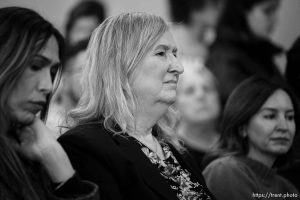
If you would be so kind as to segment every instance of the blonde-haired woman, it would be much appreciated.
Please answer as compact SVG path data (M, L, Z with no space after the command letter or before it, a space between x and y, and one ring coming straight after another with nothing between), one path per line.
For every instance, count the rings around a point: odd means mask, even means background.
M70 112L69 116L73 127L65 134L59 140L69 155L72 162L81 176L96 182L99 186L104 199L150 199L213 199L212 194L208 190L201 174L187 156L182 155L184 151L172 129L172 113L169 107L176 99L176 92L178 77L184 71L177 59L177 48L168 26L162 18L153 15L142 13L125 13L105 20L94 32L90 41L88 49L88 57L83 74L83 94L76 109Z

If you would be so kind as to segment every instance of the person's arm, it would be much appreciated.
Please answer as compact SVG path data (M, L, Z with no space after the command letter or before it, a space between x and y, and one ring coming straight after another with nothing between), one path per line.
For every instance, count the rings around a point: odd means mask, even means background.
M207 185L211 192L215 195L218 200L229 200L227 199L234 200L254 200L253 195L255 192L255 185L251 179L243 169L242 167L236 164L218 160L215 160L206 167L203 172L204 177Z
M18 151L27 159L41 163L51 180L51 182L56 184L61 188L56 193L57 198L63 197L68 199L97 200L99 199L98 190L97 186L95 184L81 181L76 175L75 171L66 153L62 147L57 141L53 132L37 117L30 125L17 130L17 136L18 140L15 144Z
M54 199L61 200L66 200L70 199L75 200L100 200L99 194L98 191L98 186L94 183L89 181L85 181L81 179L77 173L75 173L72 177L65 182L57 184L54 184L54 190L53 195L54 193Z

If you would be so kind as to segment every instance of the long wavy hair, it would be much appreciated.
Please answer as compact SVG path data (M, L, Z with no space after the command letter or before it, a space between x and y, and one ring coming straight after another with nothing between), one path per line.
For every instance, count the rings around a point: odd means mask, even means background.
M71 32L73 27L80 18L87 17L93 17L97 20L99 25L105 18L106 16L106 10L105 6L102 1L96 0L83 0L85 1L81 1L72 8L68 14L66 25L65 39L66 41L65 42L67 46L67 48L69 48L73 45L69 44L71 43L70 38Z
M63 37L51 24L35 12L29 9L17 7L0 8L0 82L0 155L0 179L10 185L12 191L24 197L24 199L40 199L36 194L31 184L17 153L15 151L11 146L7 136L12 129L7 108L8 97L27 67L28 67L31 60L45 45L51 36L55 37L59 45L59 56L62 60L63 50ZM51 93L47 98L47 103L41 112L41 118L45 120L51 96ZM57 73L53 75L52 79L55 87L58 84L60 77L61 67ZM25 188L21 194L19 188Z
M83 71L82 79L83 93L76 108L70 112L68 116L74 126L88 123L95 120L99 122L103 119L105 128L115 133L128 133L130 136L135 128L135 119L134 114L137 104L137 99L132 89L131 79L136 68L155 43L159 40L165 32L170 28L162 18L154 15L142 13L125 13L117 16L107 18L99 27L95 29L90 40L88 48L88 58ZM173 131L172 126L176 124L173 116L173 112L170 107L169 110L158 122L155 127L158 131L159 136L171 143L176 147L181 148L178 140ZM118 132L115 127L117 124L120 129Z
M249 150L249 146L247 138L243 137L241 132L251 119L259 110L262 106L267 100L276 90L280 89L285 91L289 96L292 102L294 109L295 114L296 134L297 135L299 131L299 106L298 99L288 86L284 83L280 81L276 80L269 80L257 77L251 77L244 81L233 91L228 100L225 107L223 115L223 119L221 123L221 136L219 144L219 149L216 151L220 154L227 155L247 155ZM287 154L280 156L276 159L274 166L283 166L287 164L291 161L292 151L292 147Z

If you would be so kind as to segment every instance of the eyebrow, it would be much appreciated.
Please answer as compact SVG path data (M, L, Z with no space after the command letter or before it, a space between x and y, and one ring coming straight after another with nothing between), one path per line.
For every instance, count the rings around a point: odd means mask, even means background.
M162 49L166 50L166 51L171 49L172 48L168 45L164 44L160 44L154 48L156 49L154 50ZM178 51L177 47L173 47L173 51L177 52Z
M265 111L271 111L275 112L279 109L267 107L263 107L265 108L260 109L260 112ZM287 110L285 111L287 112L294 112L294 109L289 109Z
M48 65L52 63L50 59L42 55L38 54L39 55L36 55L35 59L41 59L43 63L44 62L47 66ZM59 62L54 62L52 65L54 66L61 65L61 62L57 61Z

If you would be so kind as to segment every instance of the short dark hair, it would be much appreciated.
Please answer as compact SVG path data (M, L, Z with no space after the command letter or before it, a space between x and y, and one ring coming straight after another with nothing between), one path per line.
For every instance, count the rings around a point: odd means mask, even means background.
M251 10L254 6L265 1L271 1L269 0L227 0L223 9L222 16L221 14L219 25L217 30L218 34L222 35L223 31L227 29L231 29L237 33L238 34L242 33L241 32L245 34L250 35L252 34L248 25L246 17L247 12Z
M170 14L172 21L178 23L183 23L188 24L190 21L190 17L192 12L198 11L203 9L207 7L208 6L217 6L225 0L169 0Z
M104 6L103 5L100 1L90 0L85 0L87 1L83 1L75 5L71 10L68 16L66 26L66 40L68 44L69 34L70 36L70 31L77 20L82 17L88 16L92 16L96 17L99 23L99 24L104 20L106 15Z
M244 126L249 123L250 119L258 112L261 107L266 101L276 90L281 89L285 91L288 94L292 101L295 113L296 134L299 130L298 124L299 120L299 108L298 101L292 90L283 81L275 80L269 80L259 77L250 77L237 86L232 93L229 98L225 106L223 117L221 124L221 135L219 144L219 148L223 151L227 153L246 155L249 150L247 139L242 136L241 131ZM278 157L277 161L277 165L282 165L286 163L291 153L291 149L286 155Z

